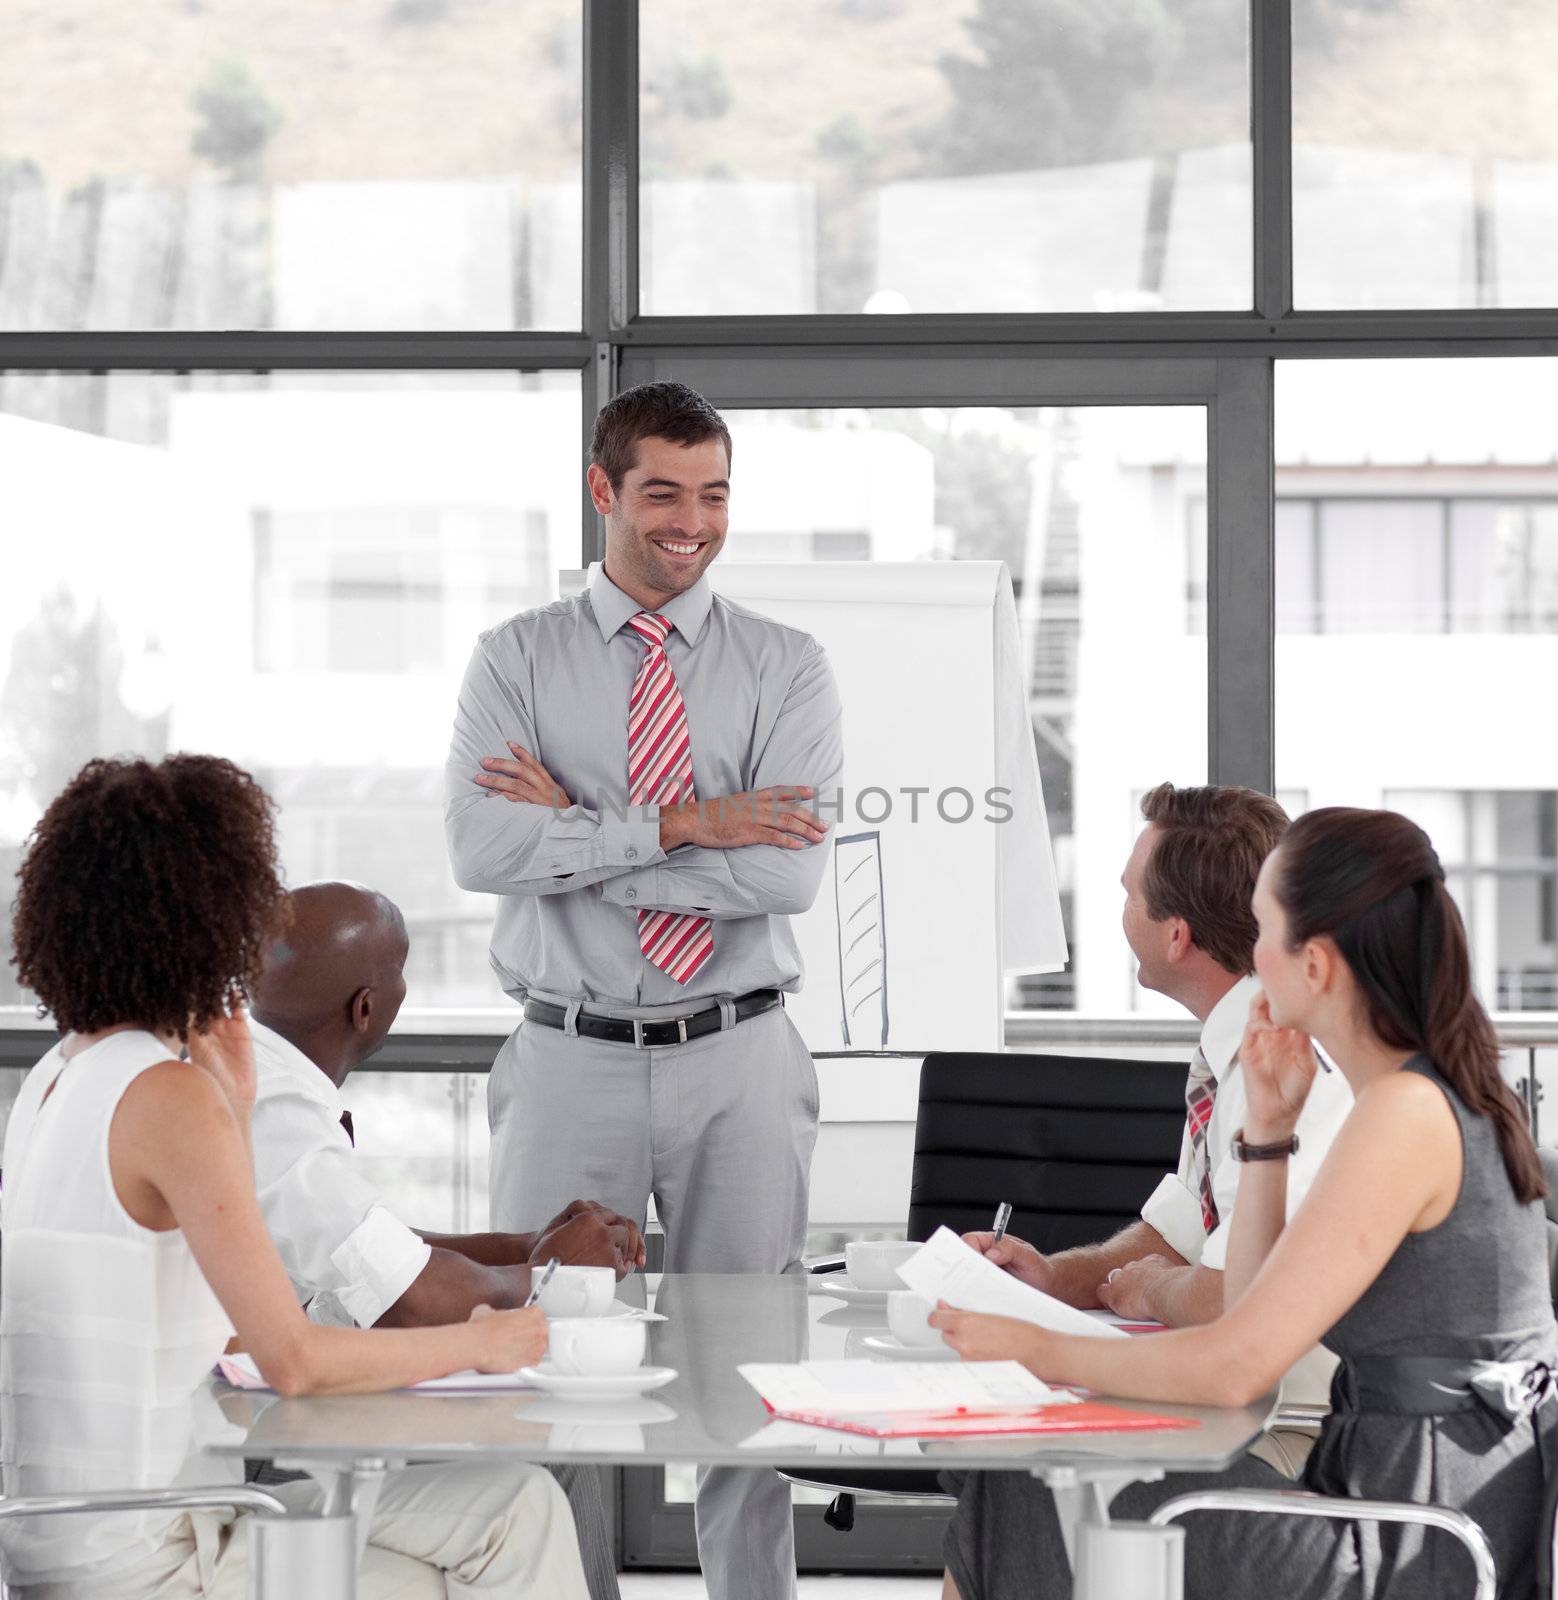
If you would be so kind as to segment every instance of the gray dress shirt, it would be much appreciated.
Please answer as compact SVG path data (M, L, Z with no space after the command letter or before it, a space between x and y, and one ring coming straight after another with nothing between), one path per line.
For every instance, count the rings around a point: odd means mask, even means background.
M490 960L506 992L648 1018L686 1012L710 1001L760 988L799 989L803 967L788 918L812 905L829 855L826 844L795 850L760 844L723 850L685 845L668 855L659 847L658 807L627 805L627 721L630 690L646 645L625 623L643 609L595 567L585 592L516 616L480 636L462 684L446 772L444 824L455 877L464 889L499 894ZM826 654L811 636L717 597L704 577L660 612L673 626L665 648L684 700L697 796L704 799L781 785L814 787L826 822L842 769L841 708ZM646 960L639 949L636 913L644 908L696 913L715 919L713 956L688 984L680 985ZM475 783L484 756L509 757L509 740L532 752L575 803L569 812L511 801Z

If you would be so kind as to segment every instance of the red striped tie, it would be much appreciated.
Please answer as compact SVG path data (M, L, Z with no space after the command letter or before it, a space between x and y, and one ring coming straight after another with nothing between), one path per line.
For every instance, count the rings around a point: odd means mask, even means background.
M1220 1219L1215 1200L1208 1146L1208 1128L1214 1104L1217 1084L1206 1057L1198 1045L1194 1054L1187 1082L1187 1125L1191 1142L1191 1169L1200 1198L1204 1229L1209 1236L1217 1228Z
M628 782L631 805L671 805L695 799L689 735L682 696L664 648L672 627L663 616L642 611L627 623L648 645L631 690L628 715ZM680 984L689 982L713 954L712 921L705 917L652 910L638 912L639 943L645 958Z

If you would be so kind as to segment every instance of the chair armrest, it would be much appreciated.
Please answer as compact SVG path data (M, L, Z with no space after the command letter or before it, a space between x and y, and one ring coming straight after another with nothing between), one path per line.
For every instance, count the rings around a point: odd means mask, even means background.
M804 1258L802 1264L808 1275L844 1271L846 1263L845 1255L838 1254Z
M1497 1569L1484 1532L1472 1518L1450 1508L1412 1503L1333 1498L1304 1491L1269 1491L1230 1489L1194 1491L1174 1498L1157 1507L1147 1519L1149 1526L1165 1526L1184 1514L1200 1510L1228 1510L1346 1520L1405 1523L1440 1529L1456 1538L1469 1553L1477 1573L1475 1600L1496 1600Z
M1330 1412L1329 1406L1286 1403L1278 1407L1267 1427L1301 1432L1318 1437L1321 1425Z
M0 1519L73 1513L165 1509L238 1509L273 1515L287 1515L288 1507L280 1498L264 1490L242 1485L216 1485L208 1487L180 1487L156 1490L94 1491L72 1494L7 1497L0 1499Z

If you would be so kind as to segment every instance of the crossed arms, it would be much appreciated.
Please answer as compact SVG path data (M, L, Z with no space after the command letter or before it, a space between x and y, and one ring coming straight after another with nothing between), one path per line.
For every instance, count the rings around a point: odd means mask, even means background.
M842 766L841 714L837 690L823 651L813 643L794 674L771 732L756 762L751 792L706 798L683 806L622 808L577 806L542 763L533 714L520 686L498 669L484 645L478 644L462 686L446 775L445 831L456 880L465 890L516 895L566 894L599 884L602 899L625 908L692 912L715 919L805 911L815 898L825 863L825 853L807 848L826 837L827 827L804 802L835 791Z

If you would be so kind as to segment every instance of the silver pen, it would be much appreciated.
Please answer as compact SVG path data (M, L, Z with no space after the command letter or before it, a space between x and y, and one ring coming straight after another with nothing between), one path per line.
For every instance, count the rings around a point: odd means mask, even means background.
M1003 1201L998 1206L994 1219L992 1244L1000 1241L1004 1236L1010 1221L1012 1213L1012 1204Z
M531 1288L524 1303L524 1308L530 1308L534 1306L559 1265L559 1258L549 1258L538 1277L533 1276Z

